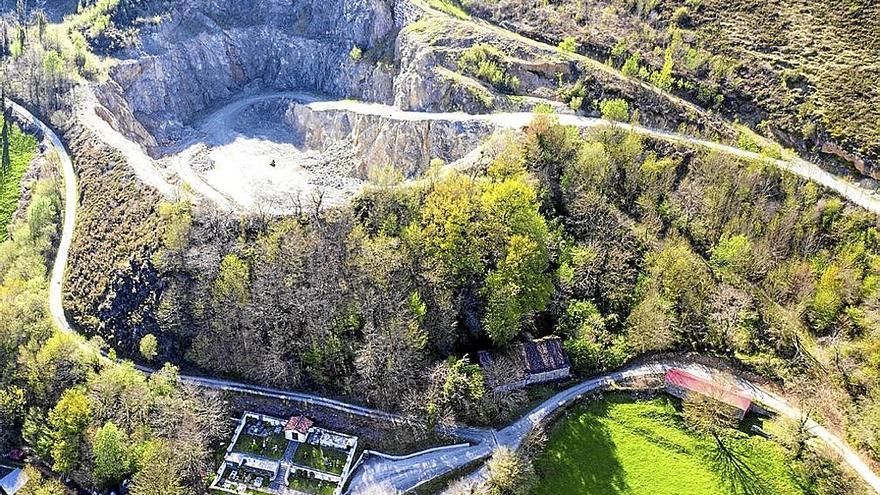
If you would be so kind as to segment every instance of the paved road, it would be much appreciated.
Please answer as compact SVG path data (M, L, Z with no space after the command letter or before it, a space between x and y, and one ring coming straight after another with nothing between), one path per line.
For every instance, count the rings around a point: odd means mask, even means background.
M440 121L457 122L482 121L504 129L523 129L533 120L534 114L526 112L515 112L484 114L469 114L462 112L425 112L407 111L388 105L348 100L324 101L314 94L298 91L249 95L222 107L208 116L200 127L218 130L237 113L256 103L274 99L291 99L306 105L315 111L342 111L400 121ZM876 214L880 214L880 195L845 179L837 177L814 164L797 157L787 160L768 159L757 153L683 134L596 118L568 114L558 115L559 123L585 129L613 126L642 135L674 142L696 146L751 160L762 160L806 179L814 181L836 192L850 201Z
M497 432L463 427L451 430L477 441L476 445L418 454L402 459L391 459L375 456L366 460L353 477L348 493L381 493L376 490L406 490L471 462L488 457L497 446L519 447L530 432L556 410L567 405L585 395L624 378L661 374L676 363L655 363L635 367L589 380L556 395L513 424ZM10 102L9 106L18 117L40 130L59 155L64 182L64 223L50 282L49 305L52 317L59 329L77 337L83 346L89 345L76 334L66 317L62 303L62 286L75 223L78 194L75 174L71 160L59 137L48 127L19 105ZM331 408L346 413L392 421L403 420L400 416L319 396L197 376L183 375L180 380L197 386L289 400ZM333 102L309 101L314 110L342 110L401 119L436 120L485 120L500 127L520 128L528 123L533 115L525 113L474 115L459 113L431 113L407 112L388 106L347 101ZM880 204L874 196L854 195L853 186L802 160L796 160L790 162L776 161L777 165L836 190L849 199L876 213L880 213ZM880 494L880 479L846 443L810 419L807 424L813 434L833 448L876 491ZM759 158L754 153L688 136L623 124L614 124L635 132L670 140L690 143L747 158ZM738 379L741 385L749 389L757 401L792 419L801 419L802 413L783 399L750 383ZM613 124L603 120L563 114L560 119L563 124L581 127L595 127ZM258 99L283 97L284 94L254 96L252 100L232 104L242 108ZM712 377L716 371L694 365L681 365L695 371ZM485 475L485 468L475 473L475 479ZM154 369L139 367L150 374Z
M51 275L49 291L49 307L52 318L56 326L63 331L70 334L75 334L64 313L62 302L62 293L64 274L74 231L78 201L78 190L72 162L62 142L55 132L23 107L7 99L7 106L20 121L29 123L32 128L39 131L45 141L54 148L60 162L62 178L64 183L64 211L62 231Z
M401 460L390 460L376 457L367 459L353 477L348 494L375 493L403 493L443 474L465 466L474 461L487 458L498 447L519 448L530 433L558 410L568 406L587 395L621 382L637 378L662 377L670 368L682 368L691 373L722 383L733 383L749 393L755 401L785 417L798 421L803 418L803 412L789 404L781 397L746 380L703 365L668 360L632 366L623 370L602 375L571 387L555 395L512 424L496 432L492 440L472 446L438 452L430 452ZM815 437L829 445L876 492L880 494L880 479L856 452L851 449L846 443L813 420L807 420L808 431ZM464 478L466 482L477 484L487 479L488 472L485 465Z

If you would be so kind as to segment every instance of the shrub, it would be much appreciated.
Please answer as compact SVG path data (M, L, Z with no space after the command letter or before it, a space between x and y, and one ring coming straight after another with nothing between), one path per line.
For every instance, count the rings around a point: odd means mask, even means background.
M568 53L576 53L577 51L578 45L574 37L569 36L565 38L558 44L557 48L562 51Z
M360 48L356 45L354 46L353 46L349 54L350 58L355 61L358 61L362 59L363 55L361 48Z
M689 11L686 6L681 6L675 10L672 16L672 22L676 25L680 27L685 27L689 25L691 21Z
M587 89L582 80L578 80L575 84L562 88L558 91L562 100L569 104L570 108L574 110L579 110L583 108L584 104L587 100Z
M602 100L599 105L601 114L603 119L614 121L624 122L629 119L629 112L628 103L622 99L617 98L613 99Z
M517 77L509 73L506 57L500 50L487 43L480 43L469 48L464 52L459 60L459 69L465 73L480 79L503 91L515 91L519 86L520 82Z
M653 73L650 78L650 82L656 86L666 91L670 91L674 87L675 80L672 75L673 66L672 49L671 44L666 50L664 56L664 64L661 70Z
M636 52L631 55L626 61L620 71L626 76L631 77L638 77L640 72L640 55Z
M151 362L156 356L158 352L158 341L154 334L146 334L140 341L139 346L139 350L143 358Z
M461 20L468 20L470 17L459 2L455 0L429 0L428 3L430 7L434 8Z
M728 272L743 276L748 276L752 258L752 252L753 248L752 243L748 237L744 235L738 235L732 236L725 234L711 251L711 256L710 263L715 270L724 273Z

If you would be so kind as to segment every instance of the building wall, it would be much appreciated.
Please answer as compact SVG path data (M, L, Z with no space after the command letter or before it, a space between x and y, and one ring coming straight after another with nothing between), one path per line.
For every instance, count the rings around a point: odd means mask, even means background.
M665 387L666 392L673 396L683 400L692 392L676 385L667 383ZM721 403L730 414L740 420L743 420L747 411L744 411L732 406Z
M496 390L504 392L515 390L534 384L549 382L550 381L566 379L570 376L570 367L566 367L560 369L546 372L528 375L524 379L512 382L496 387Z

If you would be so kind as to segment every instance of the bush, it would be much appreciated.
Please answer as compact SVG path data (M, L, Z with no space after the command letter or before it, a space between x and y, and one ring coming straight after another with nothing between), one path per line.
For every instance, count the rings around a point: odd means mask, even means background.
M501 91L515 91L519 86L520 82L517 77L509 73L506 55L492 45L485 43L480 43L469 48L464 52L459 60L459 69L466 74L476 77L490 84Z
M722 273L732 273L741 276L748 277L752 258L752 243L748 237L744 235L740 235L730 236L726 234L719 241L717 245L712 249L710 263L714 269Z
M574 37L569 36L565 38L558 44L557 48L562 51L568 53L576 53L577 51L578 45Z
M582 109L588 97L588 91L582 80L578 80L574 84L560 89L559 94L562 100L567 103L571 109L576 111Z
M675 10L672 16L672 22L676 25L680 27L685 27L691 24L691 20L688 8L685 6L681 6Z
M156 356L158 352L158 341L154 334L146 334L140 341L139 350L143 358L151 362Z
M360 48L356 45L354 46L353 46L349 54L350 58L355 61L358 61L362 59L363 54L361 48Z
M630 77L638 77L640 72L640 57L639 53L633 53L626 61L621 69L621 71L625 76Z
M617 98L615 99L602 100L599 105L601 114L603 119L614 121L625 122L629 119L629 112L628 103L622 99Z

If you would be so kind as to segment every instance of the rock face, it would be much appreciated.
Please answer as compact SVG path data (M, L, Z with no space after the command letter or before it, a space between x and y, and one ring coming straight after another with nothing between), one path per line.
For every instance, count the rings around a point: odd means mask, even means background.
M460 122L456 121L419 121L393 120L373 115L367 115L338 110L314 110L304 104L291 103L286 113L285 121L302 140L305 146L312 149L324 150L341 142L350 142L361 162L355 173L364 178L372 166L394 165L409 178L416 177L427 169L432 159L439 158L446 162L453 162L462 158L469 151L478 147L483 139L494 130L489 124L477 121Z
M682 126L699 131L725 134L712 117L620 76L603 65L580 60L551 47L512 36L502 31L426 10L406 0L176 0L163 22L141 28L139 47L117 53L107 81L97 86L98 114L113 129L141 145L152 159L139 160L136 168L142 180L167 192L184 181L215 204L248 207L257 194L313 193L312 186L327 188L321 192L344 200L372 166L393 165L410 177L416 177L435 157L452 162L474 150L491 131L485 124L469 123L398 121L346 112L316 114L303 107L286 108L274 102L271 114L254 107L258 117L232 130L234 114L223 111L257 95L291 93L332 100L350 99L393 105L406 111L483 113L502 111L529 111L539 104L552 104L560 112L571 112L563 90L577 84L580 89L581 112L595 114L599 100L619 97L628 100L645 125L669 130ZM460 67L463 54L476 44L489 44L501 53L503 70L518 81L515 88L499 88ZM334 150L332 160L321 160L301 153L325 153ZM277 132L292 130L301 137L297 144ZM250 187L241 188L237 178L248 178ZM334 191L332 185L344 183L352 187ZM247 167L255 163L272 164L270 168ZM211 148L200 151L194 147L201 142ZM349 156L341 146L349 145L355 151Z
M265 0L257 2L242 2L231 0L196 0L172 10L171 19L142 33L141 51L117 54L122 61L111 68L110 79L96 91L102 103L116 114L119 127L129 136L148 146L171 144L184 132L184 126L201 112L233 96L244 89L255 86L268 90L301 89L336 97L347 97L375 101L391 101L393 72L391 66L354 59L350 54L354 46L365 52L392 45L397 32L391 6L382 0ZM133 118L120 118L128 114Z

